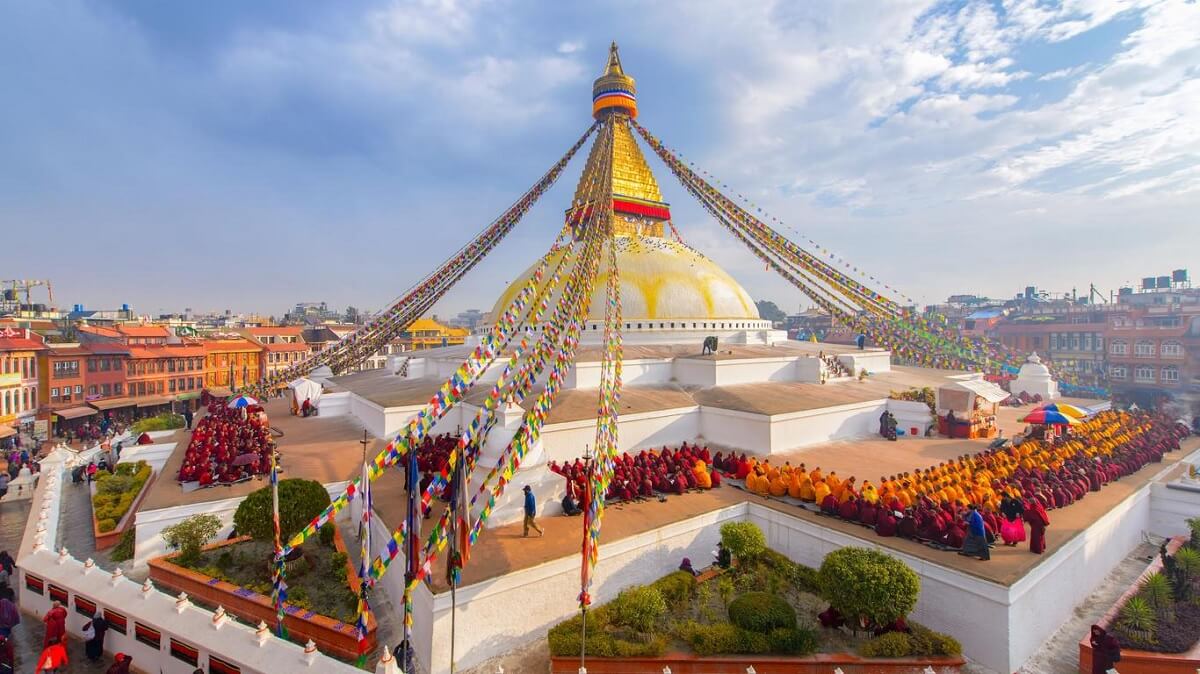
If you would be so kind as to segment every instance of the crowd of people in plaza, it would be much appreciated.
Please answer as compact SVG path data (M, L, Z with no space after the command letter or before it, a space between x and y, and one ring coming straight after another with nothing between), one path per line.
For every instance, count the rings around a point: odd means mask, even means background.
M1189 430L1162 415L1139 412L1104 411L1071 428L1069 433L1048 439L1017 437L1010 445L994 447L975 455L965 455L930 467L879 478L877 484L851 476L843 479L835 472L786 463L779 467L743 454L721 457L715 467L744 482L747 490L759 495L791 498L815 504L825 514L873 528L878 535L904 537L986 559L990 557L987 543L999 540L1012 547L1026 539L1025 525L1029 525L1030 550L1040 554L1045 550L1045 531L1050 522L1048 511L1070 505L1111 482L1132 473L1176 449Z
M614 461L613 474L604 501L609 503L655 497L659 494L682 494L690 490L720 487L721 477L712 467L713 459L709 447L685 442L677 448L666 447L622 454ZM584 460L577 458L574 462L560 463L551 460L548 468L566 479L566 493L564 497L564 511L570 514L586 507L588 467Z
M200 487L236 483L270 472L272 455L275 450L275 443L271 436L267 416L260 405L231 409L219 401L208 404L207 414L195 424L177 478L181 482L197 482Z

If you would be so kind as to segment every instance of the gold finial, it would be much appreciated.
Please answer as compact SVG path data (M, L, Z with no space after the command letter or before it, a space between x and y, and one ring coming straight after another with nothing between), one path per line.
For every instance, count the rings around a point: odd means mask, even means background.
M610 51L607 65L604 75L624 75L620 60L617 43L613 41L610 46Z

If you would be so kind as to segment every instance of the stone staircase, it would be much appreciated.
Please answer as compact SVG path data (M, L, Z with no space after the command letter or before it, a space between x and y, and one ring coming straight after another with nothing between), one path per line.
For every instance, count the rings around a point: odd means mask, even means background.
M827 380L847 379L855 376L840 361L836 356L825 354L820 354L820 358L823 364L823 370L827 376Z

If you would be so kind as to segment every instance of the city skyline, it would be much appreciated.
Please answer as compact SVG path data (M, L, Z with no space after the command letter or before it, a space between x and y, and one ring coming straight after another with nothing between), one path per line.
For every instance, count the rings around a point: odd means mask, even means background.
M445 3L360 3L337 12L288 4L206 5L203 10L147 4L7 6L0 68L16 93L0 116L9 130L0 167L0 216L18 258L10 275L53 278L59 295L89 306L226 307L238 312L319 296L334 306L384 306L473 236L540 175L588 123L588 89L611 39L619 41L627 69L638 81L643 123L673 147L788 224L780 230L799 241L808 236L925 305L967 287L1008 298L1027 283L1062 293L1091 281L1104 290L1184 266L1200 237L1188 223L1197 206L1199 126L1186 123L1199 98L1200 14L1195 4L1102 2L1047 9L1022 3L983 3L750 7L735 13L714 6L658 5L636 12ZM582 164L579 159L506 242L434 309L445 316L469 306L489 310L501 286L530 264L546 234L557 227ZM656 161L652 162L683 238L729 270L755 296L788 308L805 301L730 240ZM74 245L40 246L47 234Z

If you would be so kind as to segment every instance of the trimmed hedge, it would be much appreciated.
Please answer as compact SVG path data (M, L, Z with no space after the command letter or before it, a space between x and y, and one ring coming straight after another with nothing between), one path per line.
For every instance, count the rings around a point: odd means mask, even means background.
M587 632L586 655L598 657L658 657L666 651L666 639L660 635L642 635L644 640L635 640L638 635L630 634L628 630L621 630L611 623L611 612L607 604L587 612ZM578 656L581 649L582 620L578 615L551 628L548 634L549 649L553 656Z
M186 425L184 417L181 415L165 412L154 416L135 421L130 430L133 434L138 435L144 432L155 431L170 430L182 428Z
M920 624L910 623L910 633L898 632L888 632L862 644L859 648L859 654L866 657L890 658L915 656L920 657L943 656L961 656L961 645L952 637L932 630Z
M93 515L97 522L97 529L102 533L113 531L132 506L134 500L152 475L152 469L144 460L133 463L118 464L111 474L106 471L98 471L94 480L96 491L92 498Z
M764 634L778 628L794 628L796 624L796 614L791 605L781 597L764 592L749 592L735 599L728 607L728 612L731 623L740 628Z
M817 635L813 630L798 628L778 628L771 631L768 635L771 652L775 654L786 655L806 655L816 651L817 645Z
M877 550L853 547L846 547L829 553L821 564L819 575L822 593L839 613L852 623L865 619L868 625L889 625L909 614L915 606L920 590L919 577L901 561Z
M800 628L777 628L766 634L743 629L729 623L721 623L705 625L690 621L678 629L676 636L687 643L697 656L753 654L804 655L815 652L817 645L817 635L811 630Z
M801 591L820 596L820 580L818 570L795 562L777 551L768 548L760 555L759 560L783 575L793 587Z

